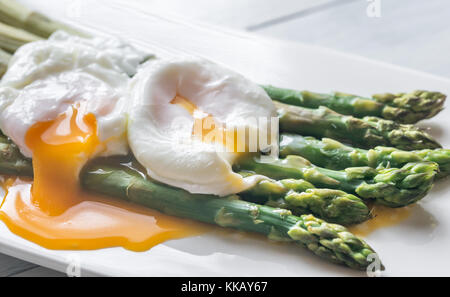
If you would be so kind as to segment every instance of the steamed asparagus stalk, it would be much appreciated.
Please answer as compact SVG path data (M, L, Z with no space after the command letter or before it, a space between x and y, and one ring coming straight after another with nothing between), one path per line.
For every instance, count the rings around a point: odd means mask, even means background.
M316 93L308 91L299 91L274 87L275 86L262 86L272 99L287 104L310 108L318 108L321 106L325 106L339 113L360 118L367 116L374 116L407 124L412 124L424 119L431 118L440 112L443 108L446 97L443 93L418 90L408 93L393 94L389 93L373 95L373 98L366 98L354 95L338 92L327 94Z
M246 192L242 193L242 197L257 202L291 210L297 215L304 214L312 214L318 217L333 223L337 223L345 225L360 223L370 218L370 211L363 201L353 195L348 194L344 192L328 189L317 189L311 184L303 180L296 180L292 179L280 181L266 179L261 181ZM4 136L0 134L0 173L5 174L31 177L33 174L32 162L21 154L17 146L13 144Z
M308 214L312 214L329 222L343 225L347 225L359 223L369 219L370 215L369 209L360 198L342 191L329 189L317 189L310 183L301 179L285 179L278 181L267 179L259 182L255 186L244 192L239 194L244 200L290 210L296 215ZM241 172L242 175L248 175L247 173Z
M18 48L27 43L42 39L40 37L28 32L5 24L0 22L0 47L4 50L10 53L14 53Z
M256 204L239 200L235 195L224 198L219 198L209 195L194 195L183 190L156 183L144 178L139 174L124 167L118 167L99 163L87 166L83 172L81 178L84 188L93 191L147 206L167 214L231 228L264 234L270 239L281 241L292 241L305 247L320 257L332 262L345 265L357 269L364 269L370 264L366 258L375 251L365 243L342 226L327 223L311 215L293 216L290 211Z
M87 34L79 31L71 27L51 19L40 13L32 10L13 0L0 0L0 21L15 27L20 28L43 38L48 38L53 33L58 30L63 30L74 35L87 36Z
M11 144L0 143L0 155L1 161L0 170L1 174L13 175L22 176L32 176L33 174L31 165L31 161L22 157L15 148L10 145Z
M441 148L441 145L427 133L412 125L406 125L397 123L393 121L385 120L375 117L365 117L360 119L350 116L342 115L322 106L317 109L312 109L275 102L277 107L280 121L280 131L285 132L299 134L306 136L312 136L320 138L325 137L336 139L356 145L365 148L372 148L376 146L388 146L406 150L413 150Z
M368 166L373 168L382 167L390 168L391 167L399 168L411 162L436 162L439 166L439 170L438 177L444 177L450 174L450 149L444 149L405 151L389 147L378 147L368 150L347 146L335 140L327 138L320 140L310 137L305 137L293 134L282 134L280 140L280 156L285 157L289 155L296 155L301 156L318 166L335 170L341 170L349 167Z
M431 162L425 162L409 163L400 168L387 168L351 167L344 170L338 171L323 168L313 165L307 160L298 156L289 156L284 159L276 160L269 162L263 162L256 157L250 158L243 158L235 166L236 170L247 171L267 176L274 179L294 178L303 179L311 183L318 188L325 188L338 189L349 193L353 193L364 199L373 199L377 203L390 207L400 207L408 205L417 201L424 197L432 187L434 179L438 170L438 164Z
M25 158L20 152L17 146L9 141L1 132L0 135L0 173L10 175L24 176L31 177L33 173L32 163L30 159Z

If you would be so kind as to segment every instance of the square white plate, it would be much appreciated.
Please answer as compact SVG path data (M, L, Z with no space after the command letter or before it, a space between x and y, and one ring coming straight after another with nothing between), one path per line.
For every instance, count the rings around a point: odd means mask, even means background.
M367 95L378 92L391 91L395 92L422 89L435 90L450 94L450 80L362 58L311 46L268 39L202 24L194 24L156 12L152 14L145 14L123 4L113 1L98 0L81 2L87 5L77 19L70 23L100 33L113 34L152 51L159 56L170 56L184 54L199 56L221 63L260 83L269 83L281 86L327 92L337 90ZM4 225L0 223L0 252L60 271L65 271L70 261L80 261L83 275L139 276L334 276L365 275L346 268L326 263L301 248L291 245L275 244L254 236L246 237L240 232L222 232L167 242L143 253L130 252L121 248L114 248L91 251L58 251L48 250L13 235ZM366 238L379 254L387 269L383 274L387 276L449 276L447 266L450 262L450 215L450 199L445 181L440 181L425 199L415 206L411 217L397 226L378 230ZM450 112L446 110L438 116L423 123L422 127L431 127L431 131L444 146L450 147ZM65 15L67 1L48 0L44 1L20 1L57 18Z

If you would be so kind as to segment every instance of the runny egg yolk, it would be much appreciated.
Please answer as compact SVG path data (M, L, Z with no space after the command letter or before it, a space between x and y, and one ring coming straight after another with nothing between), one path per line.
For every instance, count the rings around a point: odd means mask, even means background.
M245 152L247 147L245 139L245 131L239 131L225 127L217 122L212 115L207 114L202 111L193 103L184 97L178 95L170 102L185 109L194 119L192 134L193 137L196 138L205 143L214 143L223 145L223 146L227 152L236 153Z
M66 113L58 117L54 121L35 124L28 132L26 139L27 145L33 152L33 163L35 180L32 189L32 202L45 212L52 216L59 215L69 208L85 200L84 193L79 186L78 175L82 167L94 154L98 150L102 149L101 144L96 135L96 123L95 116L91 114L84 115L76 109L70 108Z
M75 106L52 121L34 124L27 133L26 141L33 154L34 181L21 179L16 177L3 178L3 183L6 193L0 208L0 219L8 226L11 231L20 236L50 249L94 249L121 246L131 250L142 251L167 240L198 234L205 231L206 226L186 220L170 217L155 211L112 198L85 192L81 189L78 175L84 164L105 147L96 135L97 128L95 116L84 112L82 106Z

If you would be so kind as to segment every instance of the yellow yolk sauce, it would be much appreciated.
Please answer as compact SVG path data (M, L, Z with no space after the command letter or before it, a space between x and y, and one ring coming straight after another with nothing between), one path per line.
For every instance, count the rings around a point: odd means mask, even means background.
M95 249L120 246L134 251L144 251L164 241L199 234L206 230L205 225L164 215L156 211L113 198L85 192L80 188L78 175L83 165L105 147L97 137L97 128L95 116L91 114L84 114L81 108L71 108L53 121L37 124L30 128L26 137L26 143L33 153L34 180L11 177L3 179L3 187L6 192L0 208L0 218L13 233L49 249Z
M357 225L350 227L349 230L356 235L362 237L367 236L371 233L379 229L388 227L393 226L399 224L407 219L411 214L413 206L409 206L400 208L391 208L379 205L374 205L371 209L372 214L373 218L367 221Z

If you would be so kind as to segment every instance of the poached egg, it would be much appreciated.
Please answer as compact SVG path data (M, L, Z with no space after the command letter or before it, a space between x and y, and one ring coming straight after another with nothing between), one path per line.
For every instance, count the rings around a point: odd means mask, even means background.
M148 175L157 181L187 190L192 193L211 194L222 196L241 192L251 187L263 177L255 175L245 178L232 170L232 166L238 157L248 152L252 146L255 153L260 149L266 149L276 145L276 140L261 147L261 135L266 134L272 120L277 118L275 105L263 89L241 75L209 61L195 58L179 58L167 60L152 60L133 78L130 87L131 100L133 104L129 112L128 133L128 141L134 156L147 170ZM273 139L278 139L278 126L275 126ZM249 134L257 137L250 138Z

